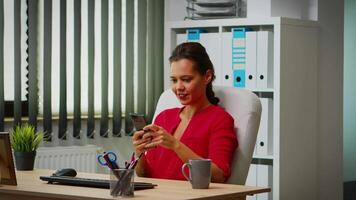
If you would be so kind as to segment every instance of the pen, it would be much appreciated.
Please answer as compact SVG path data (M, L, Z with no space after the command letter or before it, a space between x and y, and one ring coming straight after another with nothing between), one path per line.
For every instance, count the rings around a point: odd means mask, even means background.
M135 159L135 152L133 152L131 157L131 161L132 163Z
M138 158L131 162L129 167L127 168L130 169L134 169L136 166L139 160L142 156L144 153L143 151L139 156Z

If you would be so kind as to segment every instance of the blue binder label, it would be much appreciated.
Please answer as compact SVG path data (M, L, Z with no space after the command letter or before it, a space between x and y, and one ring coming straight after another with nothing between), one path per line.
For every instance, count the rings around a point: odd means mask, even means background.
M234 80L233 78L234 87L245 87L245 69L240 69L236 70L233 70L233 74Z
M200 33L203 31L200 29L187 29L187 40L191 42L195 42L193 41L198 42L200 39Z

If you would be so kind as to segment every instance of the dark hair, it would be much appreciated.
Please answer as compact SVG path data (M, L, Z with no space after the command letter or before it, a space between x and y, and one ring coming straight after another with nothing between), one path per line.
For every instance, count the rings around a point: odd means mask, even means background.
M207 53L205 48L199 43L195 42L187 42L179 45L174 49L169 59L170 64L171 63L183 59L187 59L192 61L195 63L194 67L201 75L205 75L208 70L211 70L212 74L212 78L210 82L208 84L206 88L206 94L208 99L210 103L216 105L219 103L219 99L215 96L212 86L212 83L215 78L215 74L213 65Z

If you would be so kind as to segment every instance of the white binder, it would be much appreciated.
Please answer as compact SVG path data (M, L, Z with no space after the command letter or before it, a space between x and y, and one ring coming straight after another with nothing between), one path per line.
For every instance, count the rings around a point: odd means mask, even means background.
M251 89L251 90L256 88L256 76L257 52L257 32L253 31L248 31L250 32L246 32L246 88Z
M216 78L214 82L214 85L220 85L221 83L221 73L220 50L220 46L219 33L201 33L200 36L200 41L199 41L205 48L210 58L210 59L214 66L214 69Z
M233 85L233 74L231 61L232 53L232 33L230 32L224 32L222 33L221 56L222 69L221 72L221 85L226 86L232 87Z
M214 82L214 85L220 85L221 83L221 75L220 54L220 46L219 33L200 33L199 36L199 40L194 40L194 42L198 42L204 46L214 66L215 74L216 78ZM182 33L184 34L177 34L176 37L176 44L178 45L185 42L188 42L188 37L186 33Z
M267 31L258 31L257 34L257 84L257 88L272 88L273 86L273 32Z
M257 165L255 164L251 164L249 170L245 185L250 186L257 186ZM248 195L246 199L249 200L256 200L256 195L250 196Z
M182 43L187 42L187 34L186 33L182 33L180 34L176 34L176 44L177 46Z
M273 167L270 165L266 165L258 164L257 166L256 164L257 174L257 185L255 186L264 187L272 187L273 183L272 184L273 176ZM272 200L272 192L267 193L257 194L256 197L257 200Z
M260 125L257 137L256 146L256 154L257 156L261 156L272 155L273 153L273 119L273 103L272 99L268 98L260 98L262 109Z

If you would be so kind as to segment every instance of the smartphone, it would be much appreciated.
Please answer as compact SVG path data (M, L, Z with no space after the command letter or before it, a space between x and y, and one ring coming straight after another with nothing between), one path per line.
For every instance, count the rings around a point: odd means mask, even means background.
M143 114L129 113L131 114L129 114L133 122L134 128L135 126L136 131L142 130L147 124L146 120L145 119Z
M147 124L146 120L145 119L143 114L129 113L131 114L129 114L133 122L134 126L136 130L137 131L142 130ZM150 140L154 139L152 138L154 137L150 136ZM144 134L147 133L145 130ZM141 137L142 139L142 136Z

